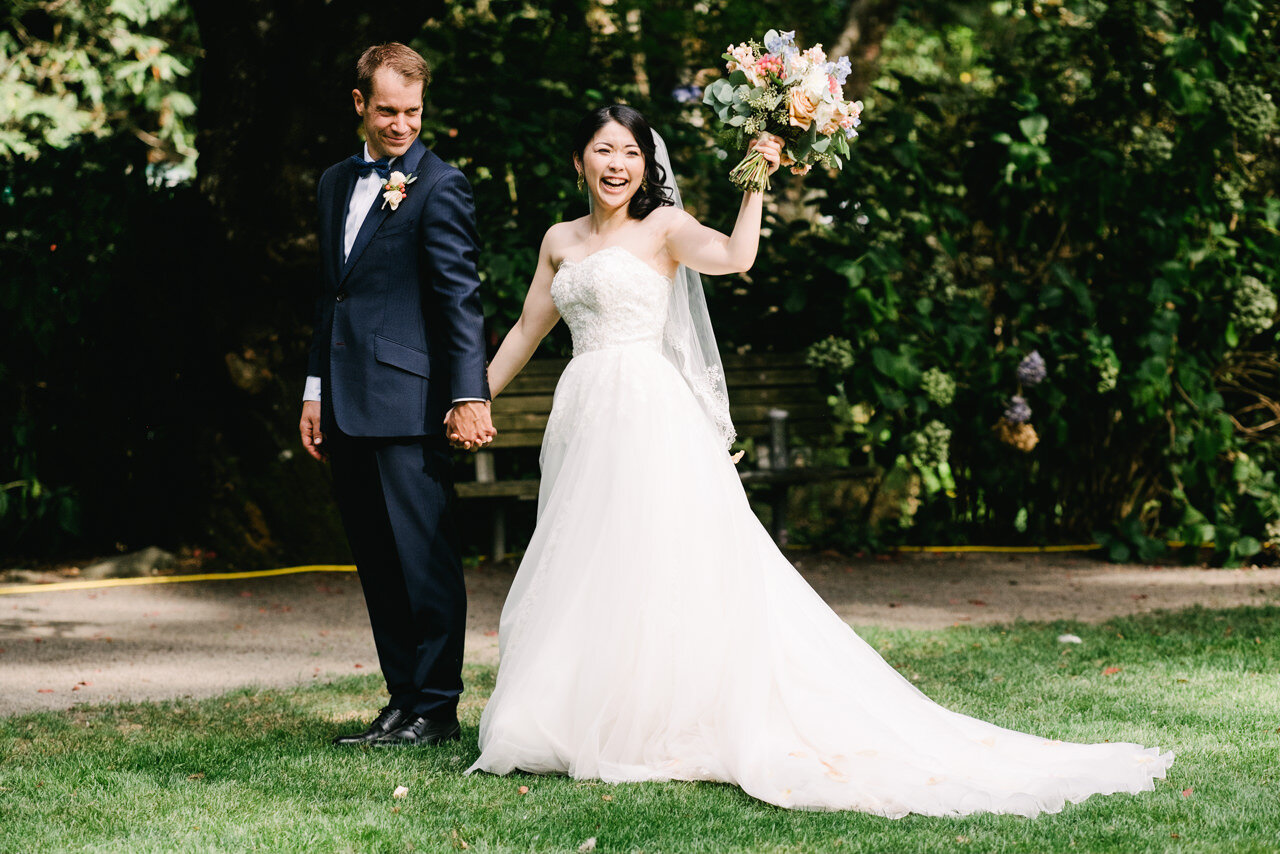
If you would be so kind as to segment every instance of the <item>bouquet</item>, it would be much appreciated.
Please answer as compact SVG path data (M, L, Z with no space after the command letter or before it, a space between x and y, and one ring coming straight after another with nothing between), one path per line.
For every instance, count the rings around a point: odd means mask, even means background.
M794 44L794 31L780 34L772 29L765 35L763 46L753 41L729 47L726 55L728 76L712 83L705 91L703 102L713 108L736 144L741 146L760 133L770 133L783 140L782 164L789 166L794 174L806 174L816 162L838 169L849 155L849 143L856 138L863 106L861 101L846 102L841 89L852 68L847 56L831 63L819 44L801 52ZM732 183L745 191L759 191L769 188L769 166L760 153L753 150L729 173Z

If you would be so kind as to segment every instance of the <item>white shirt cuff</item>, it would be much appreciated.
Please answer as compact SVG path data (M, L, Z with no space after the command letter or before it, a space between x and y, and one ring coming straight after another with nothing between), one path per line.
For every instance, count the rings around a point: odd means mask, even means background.
M483 398L460 398L452 400L452 404L456 406L461 403L470 402L487 402L487 400Z
M303 397L303 402L313 401L317 402L321 400L321 378L316 376L307 376Z

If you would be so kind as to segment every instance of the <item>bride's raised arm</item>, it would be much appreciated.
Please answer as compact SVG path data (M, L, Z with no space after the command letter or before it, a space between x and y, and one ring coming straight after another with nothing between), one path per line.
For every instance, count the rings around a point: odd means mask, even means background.
M555 272L549 248L555 226L544 235L535 273L529 288L520 317L504 338L488 369L488 379L491 397L496 398L527 363L541 341L559 321L560 316L551 299L550 288Z
M716 230L702 225L692 216L682 211L670 214L673 222L666 235L666 249L673 259L698 272L710 275L720 275L747 272L753 265L758 249L763 203L763 192L749 192L744 195L732 233L727 236ZM781 154L781 142L777 137L765 135L754 142L751 148L760 150L770 165L770 175L778 168Z

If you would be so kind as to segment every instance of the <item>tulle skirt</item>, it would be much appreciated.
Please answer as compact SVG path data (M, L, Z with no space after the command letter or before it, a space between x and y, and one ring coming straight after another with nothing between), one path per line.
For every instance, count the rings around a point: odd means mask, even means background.
M643 344L587 352L572 359L559 382L543 444L538 523L501 614L499 676L479 727L481 756L469 770L505 774L517 770L608 781L709 780L733 783L760 800L788 808L862 811L886 816L1056 812L1093 794L1150 791L1172 762L1174 754L1129 743L1074 744L1008 730L940 707L903 678L827 606L781 554L750 508L736 470L681 377L659 352Z

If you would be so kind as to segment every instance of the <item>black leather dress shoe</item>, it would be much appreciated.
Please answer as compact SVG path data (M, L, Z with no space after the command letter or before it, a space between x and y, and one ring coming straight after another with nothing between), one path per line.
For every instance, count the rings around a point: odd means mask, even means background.
M371 743L376 747L423 745L430 746L460 739L460 727L457 720L439 721L420 716L411 715L397 728L390 731Z
M401 709L387 707L382 709L373 722L363 732L338 736L331 742L335 746L370 744L409 721L413 716Z

